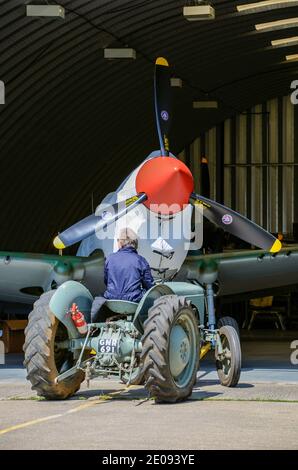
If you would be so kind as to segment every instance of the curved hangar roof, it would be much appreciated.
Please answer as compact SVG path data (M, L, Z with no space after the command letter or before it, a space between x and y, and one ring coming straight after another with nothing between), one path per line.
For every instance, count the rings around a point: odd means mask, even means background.
M152 92L153 64L156 56L164 55L173 67L173 76L183 79L183 88L174 88L175 114L170 149L176 153L202 131L227 117L269 98L289 93L291 82L298 71L297 62L284 60L286 56L297 52L298 1L273 0L262 2L265 6L239 12L236 7L249 1L214 0L215 19L189 22L183 15L183 6L196 3L184 0L80 0L40 1L0 0L1 30L0 79L5 83L6 103L0 105L1 121L0 131L1 161L1 205L0 250L49 251L54 233L91 213L91 193L96 205L105 194L110 191L152 150L158 148L154 119ZM26 17L26 4L47 4L61 4L65 9L65 18ZM134 48L137 59L108 60L104 58L104 48L124 47ZM193 100L218 100L218 109L193 109ZM272 46L270 41L293 37L291 45L282 47Z

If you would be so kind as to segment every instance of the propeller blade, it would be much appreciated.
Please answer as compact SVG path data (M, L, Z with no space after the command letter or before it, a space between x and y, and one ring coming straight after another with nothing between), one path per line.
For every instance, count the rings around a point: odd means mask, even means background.
M155 64L154 89L155 111L156 121L161 153L162 156L169 155L169 143L168 136L171 120L171 97L170 74L169 65L166 59L162 57L157 57Z
M199 195L192 193L190 198L192 203L195 205L201 205L203 208L203 214L207 219L216 224L226 231L251 244L271 252L278 252L282 246L279 240L277 239L271 234L258 225L236 212L216 202Z
M76 223L58 235L53 242L55 248L60 249L70 246L92 235L97 231L105 228L133 209L139 204L145 201L147 198L146 194L142 193L125 200L103 208L97 215L93 214Z

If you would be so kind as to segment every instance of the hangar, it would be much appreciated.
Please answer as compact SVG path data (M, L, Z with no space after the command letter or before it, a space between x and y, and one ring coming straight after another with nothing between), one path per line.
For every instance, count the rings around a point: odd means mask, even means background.
M295 36L297 1L269 1L255 3L224 1L209 3L177 1L126 2L78 1L62 2L26 2L17 0L1 3L2 32L1 79L3 86L3 103L0 107L1 119L1 146L3 193L1 200L1 248L2 252L56 253L51 241L58 232L89 214L108 193L114 190L135 167L153 150L158 148L153 115L152 82L152 68L155 58L160 55L167 57L171 66L171 80L174 108L171 135L171 151L187 164L194 174L195 190L200 193L203 184L201 159L207 157L210 177L210 197L238 211L272 233L280 233L292 242L297 235L298 208L297 157L297 108L294 104L296 84ZM186 14L198 11L198 16ZM204 8L213 12L205 14Z
M290 351L295 348L298 322L296 264L298 236L298 174L297 53L298 0L235 1L137 0L37 0L1 1L0 134L2 184L0 238L0 317L6 337L17 340L18 333L14 333L13 322L26 321L34 300L51 289L58 292L64 281L82 281L99 269L103 271L103 259L96 261L97 250L80 249L80 260L76 261L77 244L69 243L60 262L61 245L51 243L57 235L65 242L66 229L94 213L101 201L118 187L124 190L127 175L140 167L145 159L163 156L161 142L167 147L168 140L161 136L162 120L168 121L168 109L158 91L158 70L169 66L169 86L173 102L169 157L177 156L183 172L190 170L193 178L192 199L210 211L209 200L236 212L221 212L222 227L228 232L237 212L265 230L272 243L266 244L232 231L229 238L209 225L199 263L205 269L204 255L211 260L206 273L214 260L223 268L219 272L219 284L223 286L216 298L217 319L210 320L205 329L201 358L206 354L206 374L212 380L210 348L215 347L215 327L221 317L230 319L220 325L240 331L244 344L244 367L247 381L259 380L265 374L270 382L297 383L297 365ZM197 296L193 303L199 311L203 301L193 286L197 286L192 267L184 271L180 263L175 286L156 285L157 296L186 294L188 300ZM29 280L33 266L40 270L43 281L25 284L27 266ZM57 383L69 377L73 368L61 361ZM145 303L124 314L128 317L137 311L141 325L148 309ZM143 203L133 198L147 192L141 189L135 197L128 186L129 205ZM254 265L243 264L239 274L235 267L245 259L254 259ZM126 379L130 384L134 368L132 356ZM52 395L52 388L47 397L66 398L68 391ZM280 254L272 250L275 241L284 245ZM175 250L168 256L160 252L158 256L175 260ZM213 284L208 275L201 284L207 287ZM213 312L207 288L205 297L208 307ZM228 383L236 386L240 373ZM161 281L175 281L174 273ZM89 307L90 297L80 290ZM217 350L217 362L221 362L221 351ZM246 224L241 233L251 233ZM35 390L44 392L30 379ZM120 202L110 196L111 205ZM182 398L177 392L172 402ZM142 346L138 345L133 353L139 353ZM148 172L153 181L156 174ZM91 340L90 350L96 349Z

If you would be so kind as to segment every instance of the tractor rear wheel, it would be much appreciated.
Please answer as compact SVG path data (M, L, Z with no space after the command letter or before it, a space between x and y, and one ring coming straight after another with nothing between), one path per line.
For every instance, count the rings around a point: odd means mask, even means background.
M168 402L173 403L187 399L192 393L193 387L196 381L196 375L199 364L199 342L198 319L195 311L184 297L180 297L173 295L167 295L157 299L149 310L147 319L144 324L144 334L142 338L142 354L141 359L145 376L145 385L151 397L154 397L157 402Z
M65 327L55 316L49 308L49 302L55 291L45 292L34 304L33 309L29 316L29 322L25 331L25 343L23 348L25 355L24 365L27 370L27 379L32 383L32 390L36 390L38 395L50 399L66 399L75 393L80 387L85 375L82 371L78 371L71 377L56 384L55 379L61 373L66 371L74 365L74 359L72 354L69 350L59 347L59 343L68 339L68 334Z
M221 384L228 387L234 387L238 384L241 372L241 349L239 337L234 327L230 325L224 325L219 329L219 333L222 347L222 353L219 353L218 345L216 345L215 352L216 366L219 379Z

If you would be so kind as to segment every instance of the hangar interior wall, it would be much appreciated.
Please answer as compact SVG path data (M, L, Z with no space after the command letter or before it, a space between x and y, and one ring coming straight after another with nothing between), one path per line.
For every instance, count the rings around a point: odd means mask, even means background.
M200 194L200 163L202 156L208 159L210 179L210 197L221 202L245 215L271 232L281 232L288 235L293 235L293 221L298 223L298 196L297 185L294 181L294 173L298 178L298 144L297 140L298 120L298 106L292 105L289 95L267 101L230 118L201 134L187 147L179 154L179 158L189 165L194 174L196 191Z

